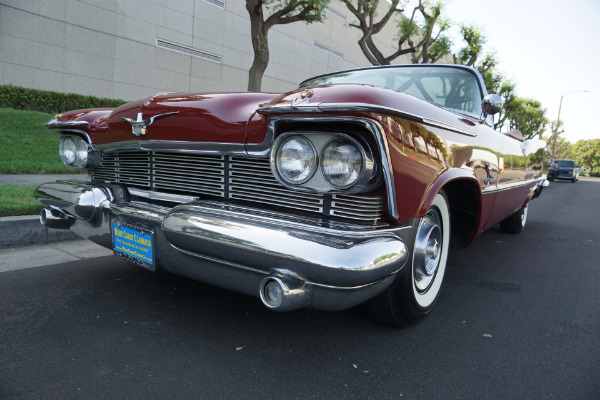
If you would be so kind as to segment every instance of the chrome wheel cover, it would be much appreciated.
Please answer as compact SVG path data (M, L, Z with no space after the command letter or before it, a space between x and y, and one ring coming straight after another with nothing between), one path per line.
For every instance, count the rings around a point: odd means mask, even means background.
M443 237L442 223L440 215L436 208L432 208L428 212L421 220L417 229L412 261L413 275L413 282L416 289L419 293L424 293L429 289L437 273L440 263L442 253Z
M523 209L522 211L520 221L521 219L521 226L522 228L525 227L526 222L527 218L528 210L528 205L526 205Z

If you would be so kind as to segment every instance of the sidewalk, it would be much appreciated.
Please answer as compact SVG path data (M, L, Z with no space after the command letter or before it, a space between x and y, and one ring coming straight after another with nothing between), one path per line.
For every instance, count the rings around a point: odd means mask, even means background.
M112 250L107 249L87 240L72 241L42 245L34 245L18 248L4 249L0 249L0 273L22 269L51 265L91 258L113 255Z
M77 240L81 239L69 230L64 230L48 229L41 225L38 214L34 216L24 216L0 217L0 250L35 245L45 245L51 243ZM8 175L2 174L0 177L0 184L25 185L38 185L47 182L72 179L79 180L87 180L87 174L32 175Z
M38 185L47 182L52 182L58 180L68 180L72 179L79 180L87 180L88 177L87 174L55 174L51 175L31 174L18 175L0 174L0 184L25 185Z

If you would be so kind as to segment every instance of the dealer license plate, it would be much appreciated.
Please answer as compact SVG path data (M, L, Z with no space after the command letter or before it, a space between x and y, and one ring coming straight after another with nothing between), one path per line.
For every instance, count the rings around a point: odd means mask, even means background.
M154 250L154 238L153 231L116 220L112 221L112 230L113 248L114 254L136 264L152 271L155 271Z

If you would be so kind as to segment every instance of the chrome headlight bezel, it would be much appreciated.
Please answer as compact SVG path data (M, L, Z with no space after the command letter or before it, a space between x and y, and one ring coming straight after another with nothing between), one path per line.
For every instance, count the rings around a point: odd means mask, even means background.
M355 185L360 180L363 173L367 166L367 157L364 149L357 141L350 137L345 135L337 135L330 139L321 150L320 155L320 171L326 181L333 187L341 190L349 188ZM334 183L330 173L326 171L327 167L326 164L329 160L326 154L332 145L337 142L344 142L354 147L360 157L359 164L359 170L357 175L354 179L347 183L343 184Z
M275 149L272 163L275 167L276 172L276 176L290 185L294 186L303 184L312 178L316 172L319 166L318 159L318 154L313 143L305 137L301 135L289 135L282 138ZM300 162L309 162L308 169L305 173L303 173L301 178L293 181L285 170L282 164L282 157L281 153L284 149L285 145L289 143L294 140L300 143L304 147L303 151L312 154L312 158L307 158L303 160L297 160Z
M75 166L77 149L76 140L77 137L69 136L61 136L59 143L59 154L62 161L65 165L73 167Z
M87 140L75 134L68 135L67 133L60 136L59 147L59 154L62 161L66 166L77 168L86 168L99 163L99 157L96 156L95 152L91 147Z
M371 191L380 185L381 181L371 147L366 141L348 134L335 132L303 131L291 131L279 135L272 146L270 160L273 173L277 180L285 187L291 189L333 194L347 194ZM313 173L311 177L294 184L283 178L279 170L277 161L281 146L292 137L300 137L309 142L315 150L317 157L317 169L320 173ZM328 145L337 140L343 140L352 144L360 153L361 161L360 172L355 180L345 185L334 185L326 179L323 166L324 152Z

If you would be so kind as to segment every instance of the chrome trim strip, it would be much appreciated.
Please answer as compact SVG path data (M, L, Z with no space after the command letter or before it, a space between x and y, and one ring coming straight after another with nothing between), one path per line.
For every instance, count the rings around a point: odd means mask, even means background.
M50 129L61 129L78 127L85 126L90 126L89 122L85 121L63 121L63 122L56 120L58 119L53 118L53 119L43 125Z
M100 150L113 151L145 150L148 151L160 151L180 153L210 155L230 155L247 156L244 143L197 142L183 141L153 140L130 140L115 143L97 144L96 148Z
M454 126L441 122L427 118L422 118L423 122L424 123L428 125L435 126L444 129L452 131L458 133L473 137L476 137L477 135L473 133Z
M271 106L267 106L257 109L259 113L267 115L273 114L288 113L309 112L313 113L320 112L363 112L378 113L407 119L452 131L458 133L474 137L478 135L455 126L431 119L384 106L375 105L366 103L302 103L298 104L286 103Z
M544 176L539 178L532 179L525 181L513 182L492 187L488 187L482 190L482 194L487 194L500 192L515 188L529 185L533 183L543 182L545 180Z
M57 129L59 134L63 135L74 134L78 135L84 138L88 143L88 144L92 150L96 149L93 143L92 142L90 137L87 132L84 131L79 129L65 128L49 128L52 129Z
M131 195L146 198L153 200L165 201L169 202L180 203L188 203L198 201L199 197L180 195L173 194L153 191L142 190L133 188L128 188L128 190Z

